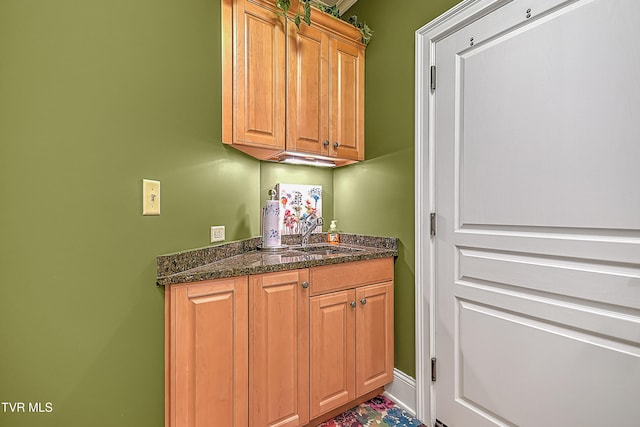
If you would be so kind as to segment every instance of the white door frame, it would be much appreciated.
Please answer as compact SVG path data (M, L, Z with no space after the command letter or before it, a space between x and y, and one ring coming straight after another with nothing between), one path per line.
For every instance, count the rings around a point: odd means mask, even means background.
M435 211L434 147L435 93L430 87L430 67L435 63L435 47L437 42L463 26L510 2L512 0L465 0L416 31L415 51L415 224L415 305L416 379L416 416L421 420L429 422L431 426L435 426L435 387L431 380L430 359L435 356L435 249L435 240L430 237L430 213Z

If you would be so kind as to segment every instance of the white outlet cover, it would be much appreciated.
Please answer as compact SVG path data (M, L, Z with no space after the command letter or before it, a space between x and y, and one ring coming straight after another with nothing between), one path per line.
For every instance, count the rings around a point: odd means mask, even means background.
M143 215L147 216L150 215L160 215L160 181L155 180L143 179Z
M212 226L210 230L210 239L211 243L217 242L226 240L225 239L225 226Z

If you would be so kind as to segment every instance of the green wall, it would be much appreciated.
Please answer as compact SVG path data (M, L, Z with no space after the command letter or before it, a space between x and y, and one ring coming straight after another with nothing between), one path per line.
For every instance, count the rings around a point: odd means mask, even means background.
M260 163L221 144L219 2L204 0L86 0L1 0L0 5L0 275L0 402L52 402L53 413L6 414L0 406L0 426L161 426L164 422L164 292L155 286L155 258L158 254L207 245L210 225L225 224L230 240L257 235L258 226ZM161 180L162 216L141 216L141 178Z
M341 228L351 232L398 237L400 241L400 253L395 265L395 344L396 368L415 378L415 338L414 257L414 81L415 31L456 4L460 0L405 0L401 2L385 0L361 0L345 13L344 17L356 15L374 30L374 36L366 50L365 69L365 137L366 145L365 162L335 170L334 178L334 211Z
M207 0L137 0L47 1L1 0L0 5L0 311L0 402L52 402L53 413L8 413L0 406L0 426L87 426L156 427L164 424L164 298L162 289L155 287L155 257L160 254L209 245L209 226L226 225L227 241L259 235L259 214L267 188L278 182L322 184L325 189L325 212L332 212L333 171L265 164L221 144L220 2ZM141 178L161 180L161 217L141 216Z

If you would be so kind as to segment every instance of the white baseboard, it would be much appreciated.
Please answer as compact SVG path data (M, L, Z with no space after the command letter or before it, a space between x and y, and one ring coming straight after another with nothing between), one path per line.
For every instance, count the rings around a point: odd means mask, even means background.
M384 394L396 403L401 408L415 417L416 413L416 381L405 373L394 368L394 381L385 387L385 390Z

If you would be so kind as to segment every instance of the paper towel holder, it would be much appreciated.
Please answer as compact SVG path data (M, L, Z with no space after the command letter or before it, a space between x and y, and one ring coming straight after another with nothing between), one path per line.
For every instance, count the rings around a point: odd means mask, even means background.
M260 250L270 251L274 251L283 250L289 247L286 245L270 245L266 244L265 239L265 235L264 230L265 222L266 208L261 208L260 227L260 232L261 236L260 239L260 243L257 248ZM277 192L273 188L268 191L269 201L277 201Z

